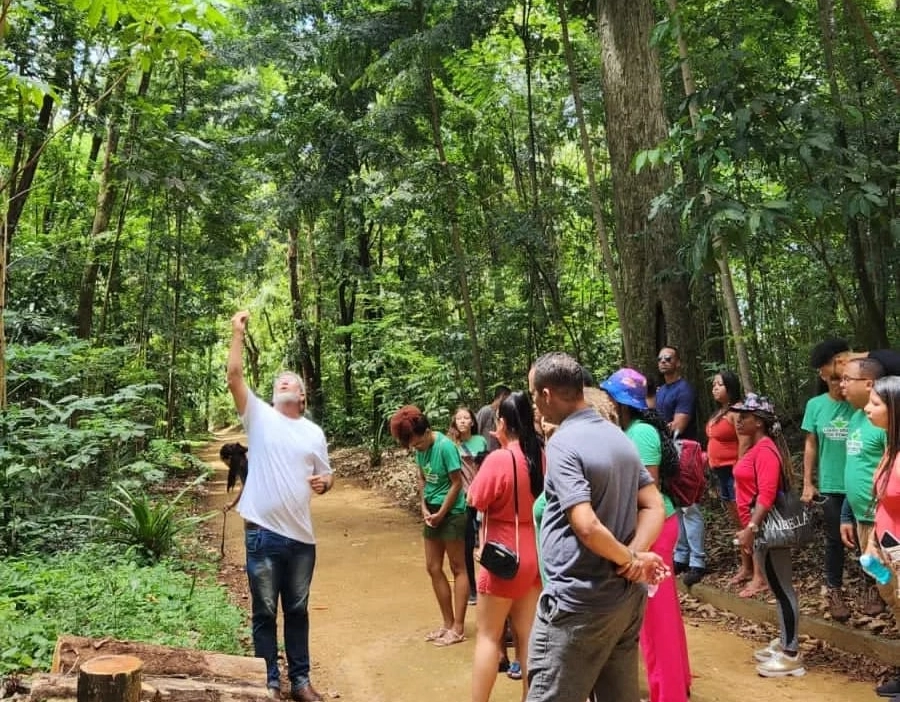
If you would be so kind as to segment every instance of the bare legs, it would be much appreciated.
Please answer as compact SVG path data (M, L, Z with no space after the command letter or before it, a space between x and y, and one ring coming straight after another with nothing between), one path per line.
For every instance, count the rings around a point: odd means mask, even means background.
M451 630L460 635L464 634L464 624L469 592L469 586L466 570L464 554L465 547L463 539L448 541L424 538L426 567L431 580L433 589L442 617L442 627L446 630ZM454 581L452 589L444 571L444 556L446 552Z
M472 702L488 702L497 674L497 662L501 655L501 644L504 634L504 627L507 616L511 618L511 625L516 639L519 645L519 659L522 666L522 700L527 692L527 647L540 589L534 586L523 598L513 600L480 593L477 611L477 632L473 666L472 689Z

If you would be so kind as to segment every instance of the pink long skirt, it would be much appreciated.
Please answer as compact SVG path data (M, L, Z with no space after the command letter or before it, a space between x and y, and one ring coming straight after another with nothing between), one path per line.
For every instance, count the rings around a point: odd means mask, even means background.
M650 702L687 702L691 684L691 675L685 631L674 576L661 582L654 597L648 599L645 615L640 634L640 646L648 676ZM661 556L669 567L673 568L673 556L679 530L677 514L666 518L662 531L651 550Z

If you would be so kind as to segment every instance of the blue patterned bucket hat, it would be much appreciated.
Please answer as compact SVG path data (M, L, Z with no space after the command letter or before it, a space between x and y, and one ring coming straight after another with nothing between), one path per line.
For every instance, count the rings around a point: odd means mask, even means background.
M629 368L625 368L617 371L599 385L618 403L643 411L648 409L646 400L647 396L647 382L645 377L636 370Z

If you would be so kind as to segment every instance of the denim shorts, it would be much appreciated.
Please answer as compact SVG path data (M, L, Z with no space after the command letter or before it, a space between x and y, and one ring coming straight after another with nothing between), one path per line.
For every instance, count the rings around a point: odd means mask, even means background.
M721 500L728 502L736 502L735 483L733 473L733 466L716 466L713 470L718 482L718 494Z

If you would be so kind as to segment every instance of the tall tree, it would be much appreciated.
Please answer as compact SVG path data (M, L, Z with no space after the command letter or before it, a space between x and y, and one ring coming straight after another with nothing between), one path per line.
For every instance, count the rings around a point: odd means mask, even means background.
M651 219L654 200L668 189L674 179L672 168L667 166L635 172L634 159L640 151L653 148L665 140L668 134L658 55L650 41L656 21L653 4L648 0L637 0L627 5L610 0L598 0L597 7L607 134L612 170L616 239L622 270L622 290L626 313L620 324L629 327L633 341L633 355L625 362L648 371L655 368L655 354L661 345L677 345L688 368L699 374L687 276L678 266L679 228L677 220L671 211L662 210Z

